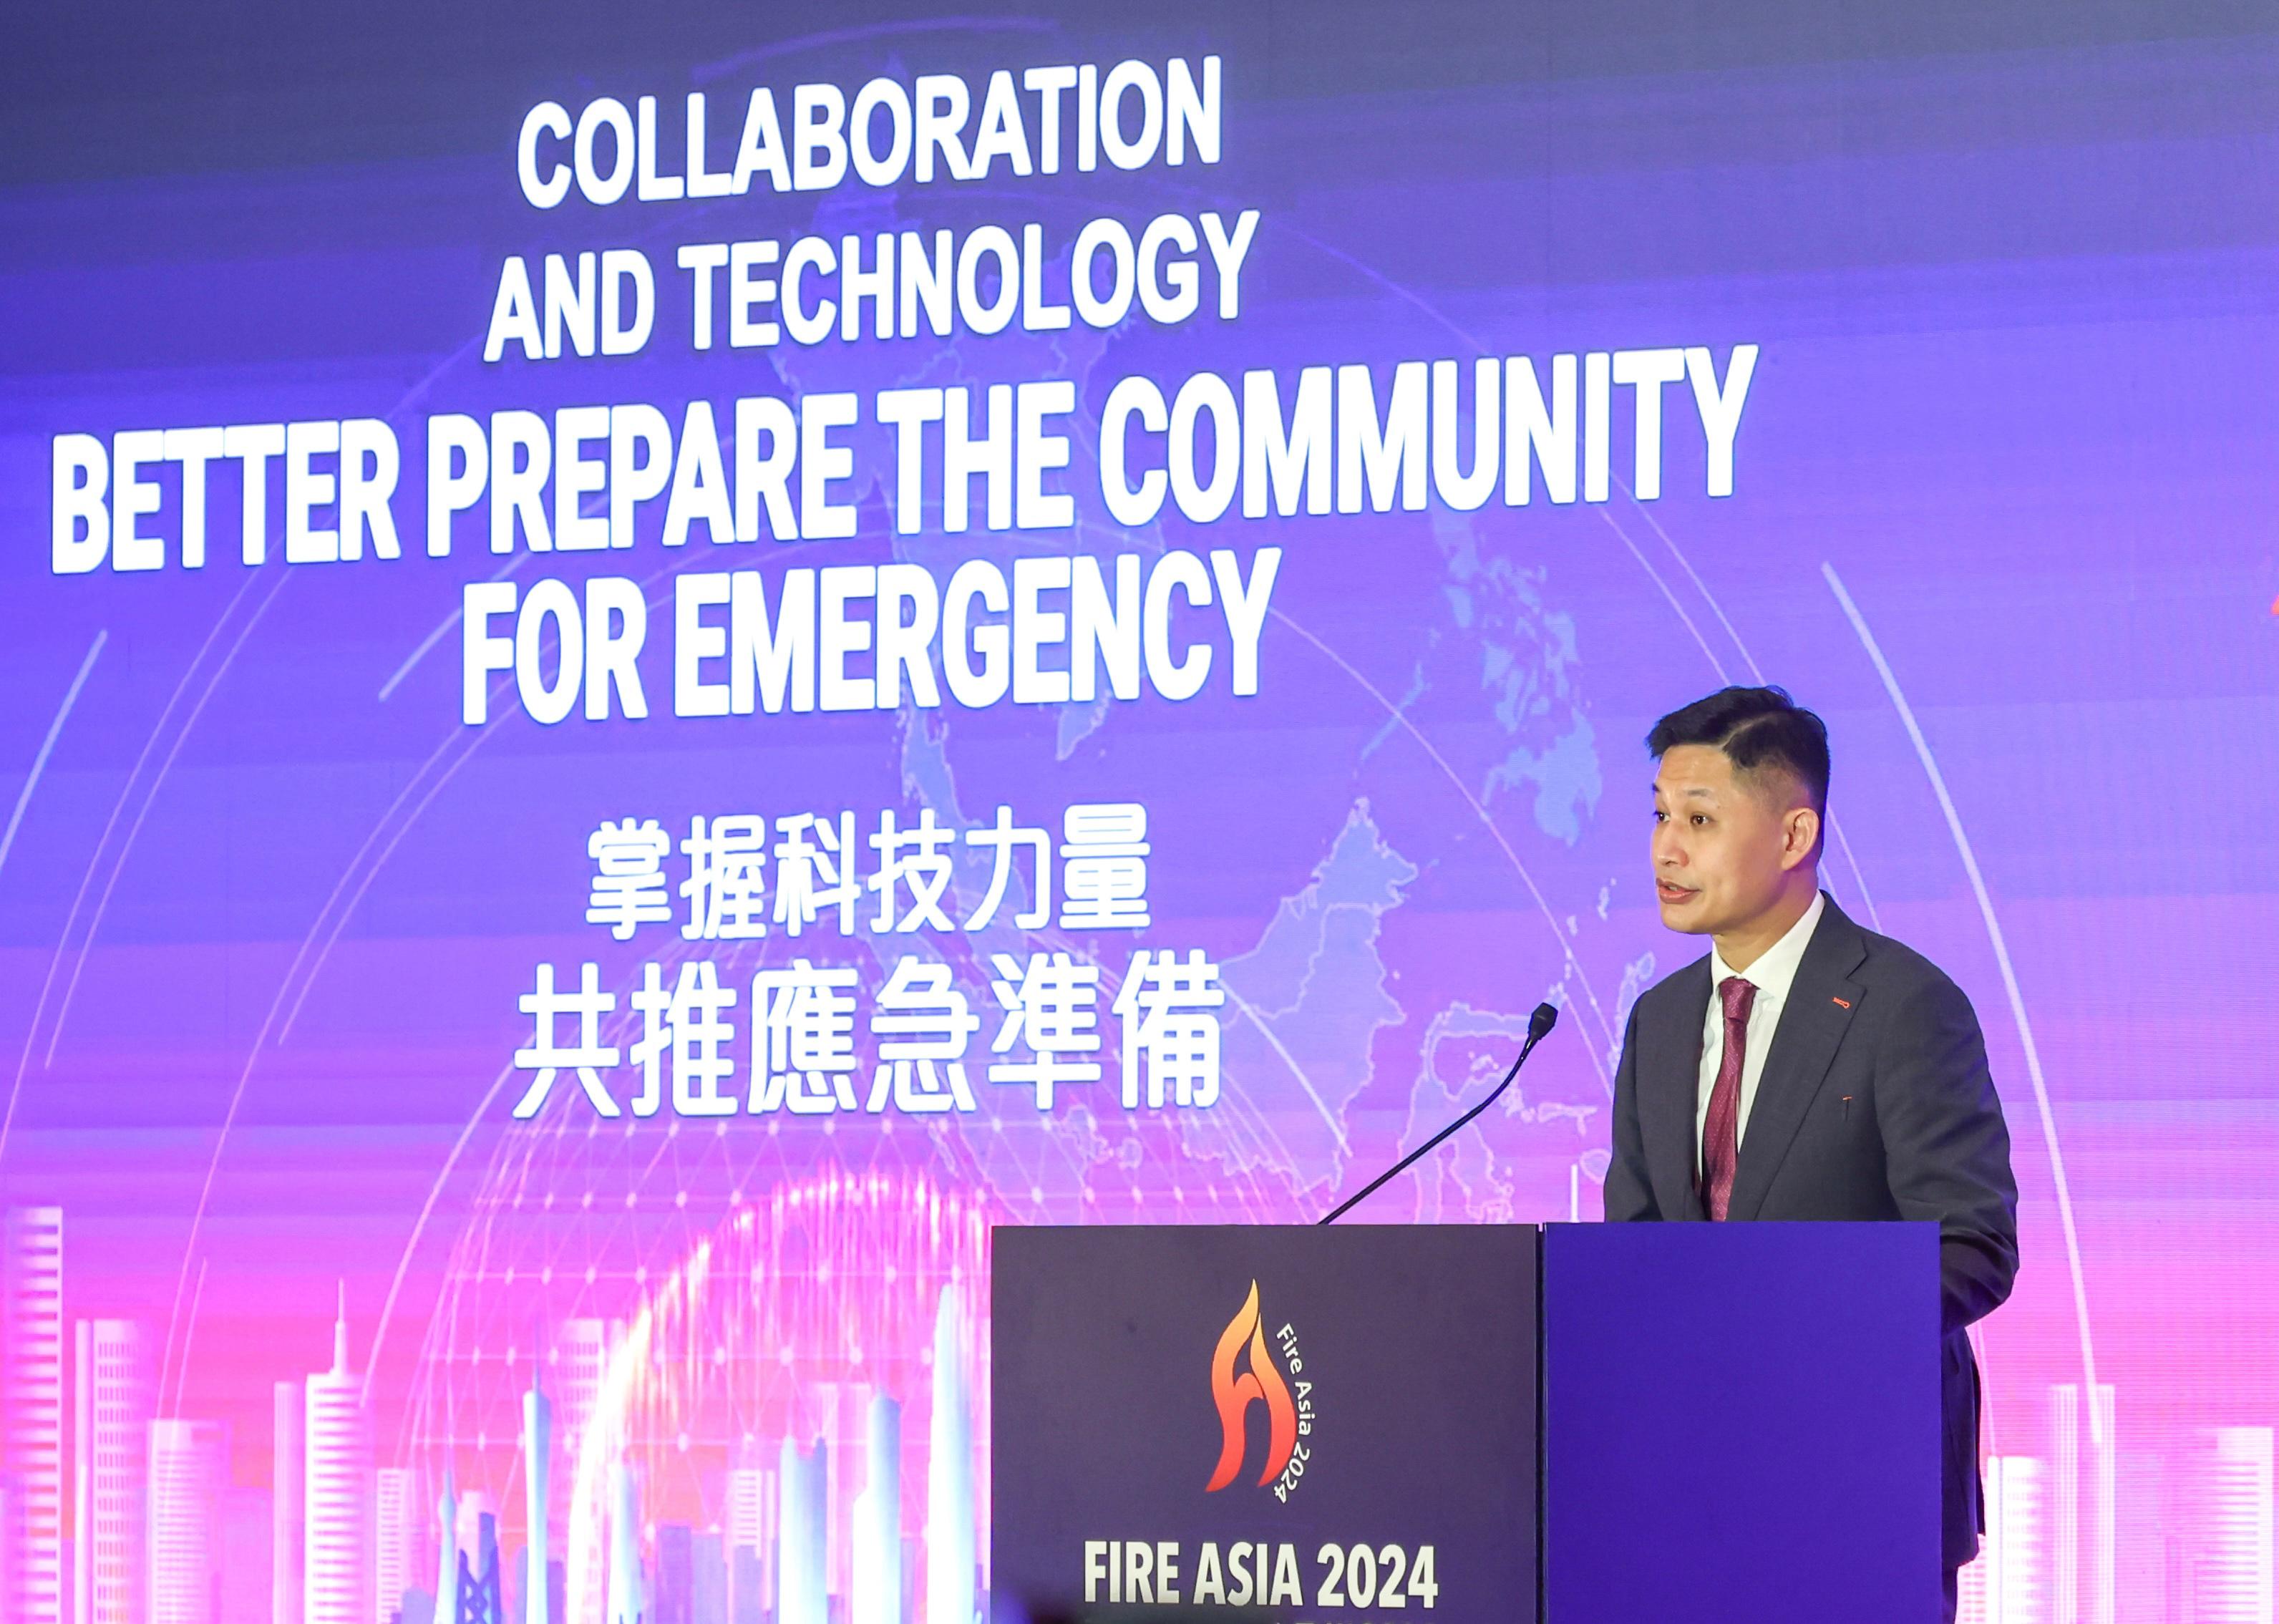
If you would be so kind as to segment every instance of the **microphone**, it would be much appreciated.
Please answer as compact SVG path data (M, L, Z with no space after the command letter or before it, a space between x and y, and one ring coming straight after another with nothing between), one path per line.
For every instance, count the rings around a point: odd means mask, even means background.
M1552 1030L1561 1013L1555 1006L1545 1001L1538 1006L1530 1018L1526 1038L1516 1058L1494 1090L1477 1104L1317 1222L1324 1226L1332 1222L1449 1138L1494 1103L1512 1083L1537 1044Z

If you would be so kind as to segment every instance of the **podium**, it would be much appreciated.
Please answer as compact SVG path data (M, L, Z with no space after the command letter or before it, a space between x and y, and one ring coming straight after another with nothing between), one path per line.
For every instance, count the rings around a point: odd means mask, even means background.
M998 1228L992 1262L992 1624L1127 1624L1170 1619L1399 1624L1931 1624L1940 1617L1940 1321L1936 1225L1769 1224Z

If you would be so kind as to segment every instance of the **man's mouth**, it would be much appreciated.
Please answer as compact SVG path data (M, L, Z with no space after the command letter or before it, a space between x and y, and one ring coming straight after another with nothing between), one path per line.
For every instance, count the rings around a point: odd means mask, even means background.
M1668 881L1657 881L1657 892L1661 900L1666 903L1677 904L1690 900L1699 894L1697 890L1677 885Z

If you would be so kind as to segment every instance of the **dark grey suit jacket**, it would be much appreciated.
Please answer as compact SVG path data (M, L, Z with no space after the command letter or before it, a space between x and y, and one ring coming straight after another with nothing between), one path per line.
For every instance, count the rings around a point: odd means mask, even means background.
M1861 929L1829 901L1812 935L1778 1022L1744 1130L1729 1208L1730 1221L1933 1220L1940 1224L1944 1331L1944 1559L1952 1567L1973 1556L1984 1528L1977 1455L1978 1375L1964 1329L2007 1298L2017 1267L2016 1200L2007 1127L1991 1077L1980 1028L1968 997L1934 964L1899 943ZM1656 984L1638 1000L1626 1030L1615 1092L1612 1158L1604 1184L1608 1221L1701 1221L1696 1133L1700 1056L1712 986L1707 956Z

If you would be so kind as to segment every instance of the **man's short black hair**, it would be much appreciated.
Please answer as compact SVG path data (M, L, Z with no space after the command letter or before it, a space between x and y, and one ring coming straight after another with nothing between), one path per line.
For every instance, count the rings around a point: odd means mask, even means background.
M1711 746L1726 755L1740 775L1750 775L1769 764L1784 768L1808 789L1815 809L1824 816L1831 764L1825 725L1816 714L1796 704L1785 691L1776 686L1729 686L1660 718L1646 738L1647 749L1657 761L1673 747L1684 745Z

